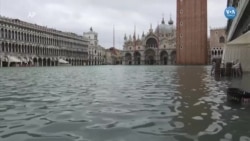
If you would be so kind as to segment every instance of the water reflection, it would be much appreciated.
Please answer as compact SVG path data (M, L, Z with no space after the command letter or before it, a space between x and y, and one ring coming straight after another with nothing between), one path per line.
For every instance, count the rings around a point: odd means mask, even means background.
M178 117L176 117L172 120L177 121L178 121L184 124L183 128L177 130L176 132L182 132L184 136L177 136L176 138L179 140L197 140L200 132L205 130L207 127L212 121L210 117L212 114L210 110L209 109L209 105L205 102L200 100L200 98L206 96L208 91L205 83L204 79L207 74L207 72L206 68L200 67L180 67L177 69L178 75L178 79L180 86L181 87L178 87L179 94L181 98L181 99L178 100L181 102L181 106L178 109L181 111Z
M249 140L249 133L248 129L249 107L244 107L240 105L234 105L226 101L225 89L232 84L230 80L217 81L209 75L211 69L207 67L163 66L98 66L94 67L75 67L69 68L65 67L45 68L5 68L0 71L0 141L10 141L14 140L25 141L53 141L57 140L74 141L136 141L140 140L151 141L163 141L167 140L180 141L194 140L198 141L223 140Z

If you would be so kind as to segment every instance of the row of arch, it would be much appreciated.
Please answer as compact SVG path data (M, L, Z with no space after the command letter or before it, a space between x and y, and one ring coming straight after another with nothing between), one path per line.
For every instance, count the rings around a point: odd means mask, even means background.
M82 57L86 59L88 55L87 52L81 51L77 51L66 49L53 48L49 48L37 46L21 44L16 44L12 43L2 42L0 47L0 51L8 53L18 53L39 55L43 55L60 56L67 56Z
M19 41L23 41L32 43L36 43L48 45L61 46L78 47L87 47L87 42L85 43L79 43L82 41L77 41L80 39L75 39L75 41L71 40L71 41L66 38L57 39L59 38L54 38L54 36L47 34L43 33L45 34L38 35L30 33L23 32L19 31L8 30L3 28L1 28L0 33L0 38L6 39ZM51 36L53 37L48 37L48 35Z
M213 55L222 55L223 54L223 50L212 50L211 53Z
M88 61L88 65L104 65L105 61L104 63L104 59L101 59L99 60L95 58L96 59L90 60Z
M19 62L9 62L6 55L5 57L4 57L0 57L1 67L5 67L20 66L36 66L45 67L56 66L60 66L61 64L58 58L51 58L33 57L20 57L22 56L16 57L23 61ZM68 62L67 64L69 65L76 66L80 66L87 65L87 61L82 59L79 59L67 58L64 60ZM24 59L25 61L22 60Z
M161 65L165 65L176 64L176 51L172 51L169 55L167 51L164 51L166 50L160 52L160 54L159 59L158 59L154 50L150 49L149 49L144 52L144 57L143 59L141 53L137 51L133 53L133 57L131 53L126 53L124 59L126 65L133 65L131 64L138 65L144 64L147 65L157 65L155 64Z

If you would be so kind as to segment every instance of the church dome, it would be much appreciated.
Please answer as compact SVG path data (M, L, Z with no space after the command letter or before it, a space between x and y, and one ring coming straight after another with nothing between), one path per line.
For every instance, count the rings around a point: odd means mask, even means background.
M173 33L174 28L172 19L169 20L168 24L165 23L165 22L163 18L161 24L156 27L155 31L156 35L157 33L162 34L166 34Z

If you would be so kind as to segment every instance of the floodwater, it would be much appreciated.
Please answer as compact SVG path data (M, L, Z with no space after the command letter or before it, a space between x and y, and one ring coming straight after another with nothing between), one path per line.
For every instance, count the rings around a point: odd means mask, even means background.
M83 67L65 67L31 68L0 68L0 140L3 141L214 141L250 141L250 107L245 105L240 105L227 102L225 91L227 87L231 85L231 80L226 80L216 81L210 75L210 68L201 66L93 66Z

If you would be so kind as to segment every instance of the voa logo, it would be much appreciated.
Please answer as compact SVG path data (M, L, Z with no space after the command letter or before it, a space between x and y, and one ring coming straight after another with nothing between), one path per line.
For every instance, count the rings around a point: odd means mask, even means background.
M229 19L234 19L236 17L237 13L237 12L236 8L235 8L231 6L230 6L226 8L224 12L225 17Z

